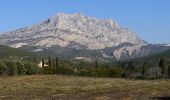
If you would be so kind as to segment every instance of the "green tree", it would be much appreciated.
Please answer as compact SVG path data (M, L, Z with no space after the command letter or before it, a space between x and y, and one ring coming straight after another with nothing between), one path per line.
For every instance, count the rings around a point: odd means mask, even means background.
M108 78L109 72L109 66L106 62L106 67L105 65L106 71L106 75Z
M12 75L11 76L19 74L17 72L17 68L16 63L12 61L9 61L5 63L7 67L8 73L8 75Z
M170 64L168 67L168 76L170 80Z
M163 58L161 58L161 60L159 62L159 66L161 69L161 74L164 75L165 73L165 62Z
M128 69L131 70L135 70L134 62L133 61L129 61L131 62L128 62Z
M48 62L49 68L51 68L51 59L49 55Z
M42 57L42 68L44 68L44 59Z
M59 66L59 60L57 56L55 62L56 60L56 73Z
M40 69L37 67L36 66L34 63L26 62L28 63L24 63L24 67L26 68L26 74L29 75L35 74L40 72Z
M4 75L7 69L7 67L4 62L1 62L0 60L0 75Z
M57 56L56 59L56 68L59 67L59 60Z
M37 61L36 54L34 57L34 61L36 64Z
M144 63L142 67L142 78L146 77L145 76L147 65L147 63Z
M55 67L55 59L52 59L52 67Z
M19 75L25 75L26 73L26 69L24 65L23 66L22 62L18 62L16 63L17 67L17 70Z
M95 60L95 67L97 70L98 66L98 62L96 58Z

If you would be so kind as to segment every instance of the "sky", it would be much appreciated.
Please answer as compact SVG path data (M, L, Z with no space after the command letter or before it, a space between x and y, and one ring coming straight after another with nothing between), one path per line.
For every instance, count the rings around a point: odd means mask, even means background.
M130 29L135 32L140 37L144 40L150 43L170 43L170 0L0 0L0 33L21 28L33 25L39 23L44 20L51 17L52 16L59 13L77 13L79 12L86 15L95 17L101 19L112 19L120 24L121 26L126 27Z

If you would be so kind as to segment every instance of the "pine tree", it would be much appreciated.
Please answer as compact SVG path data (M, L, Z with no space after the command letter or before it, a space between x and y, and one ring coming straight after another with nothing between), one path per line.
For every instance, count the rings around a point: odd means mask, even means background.
M56 66L55 65L55 59L53 59L52 62L52 67Z
M36 56L34 56L34 57L34 61L36 64L37 60Z
M58 57L56 57L55 62L55 68L56 66L55 70L56 72L55 72L57 75L57 72L59 65L58 61Z
M48 61L49 68L51 68L51 60L50 55Z
M146 72L147 63L144 63L142 69L142 77L143 79Z
M59 67L58 58L57 56L56 59L56 68Z
M168 76L170 80L170 64L168 67Z
M109 75L109 66L110 65L106 64L106 77L110 76Z
M95 67L97 70L98 67L98 63L96 58L95 60Z
M163 58L162 57L159 63L159 67L161 68L161 73L162 75L165 74L165 63Z
M129 61L131 62L128 62L128 69L133 70L135 70L134 62L133 61Z
M42 68L44 68L44 59L42 57Z

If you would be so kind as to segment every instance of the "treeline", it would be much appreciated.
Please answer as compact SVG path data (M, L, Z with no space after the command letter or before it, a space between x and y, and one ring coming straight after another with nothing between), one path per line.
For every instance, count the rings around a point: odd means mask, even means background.
M58 58L54 59L51 59L49 56L48 61L48 66L45 67L43 64L44 73L47 74L55 74L74 75L83 76L102 77L122 77L126 78L145 79L153 79L170 78L170 63L168 58L163 58L152 61L152 60L147 62L143 62L132 60L128 61L124 61L113 63L101 63L96 59L91 63L80 61L75 64L72 62L65 62L59 61L59 59ZM42 61L43 63L43 58Z
M74 63L69 61L61 60L57 59L59 58L57 57L54 59L53 60L50 56L45 64L45 60L43 58L42 61L42 69L44 74L59 74L68 75L83 76L100 77L122 77L122 76L124 72L122 68L118 67L109 67L108 64L103 64L99 66L97 60L97 58L94 62L94 63L83 62L83 61L78 62ZM44 65L47 64L46 66Z
M153 79L170 78L170 59L168 58L156 58L153 60L137 60L121 61L114 64L117 66L121 66L121 68L123 68L125 72L124 75L126 77L141 79Z
M114 63L102 63L96 59L92 62L77 61L77 62L59 59L58 57L54 58L49 57L47 58L43 58L39 60L35 58L32 62L24 61L1 60L0 63L0 75L23 75L42 74L55 74L70 75L81 76L100 77L122 77L126 78L145 79L153 79L170 78L170 64L169 59L165 58L163 58L158 60L146 62L141 61L130 60L132 61L122 61ZM38 68L38 62L42 62L42 66Z
M5 60L1 60L0 63L0 75L12 75L10 76L17 75L25 75L40 74L42 71L42 69L38 67L37 67L36 63L31 62L17 61Z
M10 76L19 75L25 75L42 74L57 74L68 75L83 76L100 77L122 77L123 73L123 69L119 67L109 67L106 63L106 66L100 66L100 68L96 59L93 64L91 63L84 62L80 62L76 64L73 64L72 62L64 60L59 60L57 56L55 59L53 59L50 57L47 58L43 58L41 61L42 63L42 67L38 67L38 60L34 60L31 62L26 61L10 60L0 60L0 75L12 75ZM103 65L105 65L104 63Z

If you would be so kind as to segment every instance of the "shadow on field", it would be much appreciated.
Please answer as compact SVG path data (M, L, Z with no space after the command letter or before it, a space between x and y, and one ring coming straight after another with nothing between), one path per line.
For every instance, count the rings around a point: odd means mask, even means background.
M151 99L156 100L170 100L170 96L166 96L162 97L151 97Z

